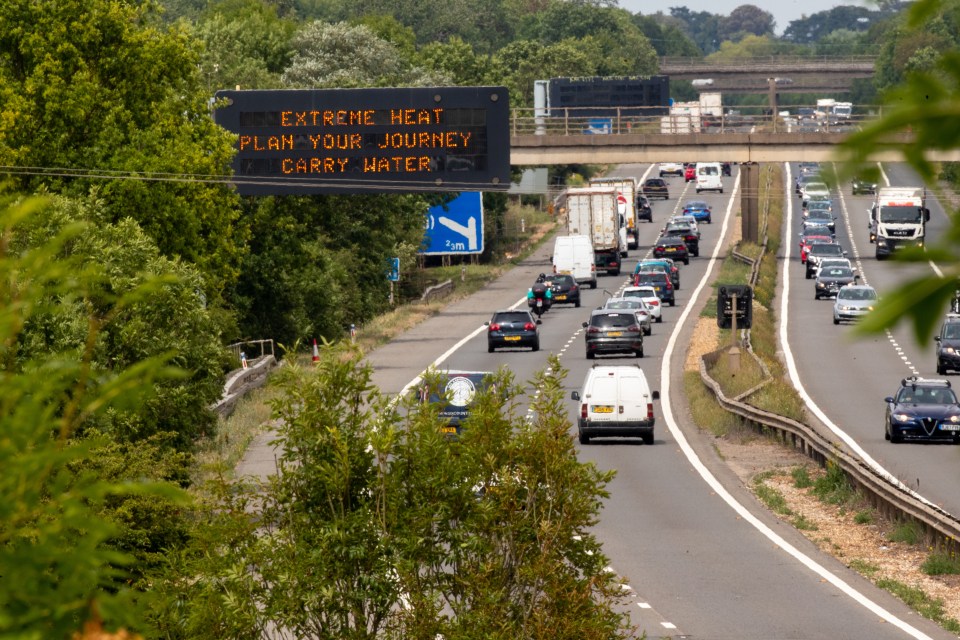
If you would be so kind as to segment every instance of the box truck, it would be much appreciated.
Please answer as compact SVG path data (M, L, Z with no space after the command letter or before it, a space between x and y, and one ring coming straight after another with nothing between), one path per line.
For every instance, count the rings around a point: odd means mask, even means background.
M610 187L585 187L568 189L566 193L567 217L567 235L586 235L590 237L594 251L597 271L605 271L610 275L619 275L621 268L620 256L625 247L621 240L622 216L618 213L617 200L617 189Z

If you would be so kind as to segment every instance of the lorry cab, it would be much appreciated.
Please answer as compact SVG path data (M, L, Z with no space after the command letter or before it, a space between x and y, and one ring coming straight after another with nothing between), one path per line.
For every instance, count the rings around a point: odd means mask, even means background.
M930 217L929 209L925 205L925 190L921 187L881 187L877 192L873 206L868 210L870 215L868 225L870 236L870 241L876 243L876 258L884 259L900 248L906 246L923 246L925 239L925 227Z
M717 162L696 163L696 191L698 194L706 190L713 190L723 194L722 173L722 168L721 163Z

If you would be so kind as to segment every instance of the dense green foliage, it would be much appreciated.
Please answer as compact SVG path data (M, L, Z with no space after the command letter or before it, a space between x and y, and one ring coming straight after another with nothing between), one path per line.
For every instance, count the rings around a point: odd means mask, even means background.
M555 358L551 363L553 375L539 374L531 384L541 392L533 404L535 418L528 422L518 399L523 390L505 369L497 374L495 385L480 395L457 442L446 439L437 427L437 405L417 405L411 397L394 406L371 386L371 369L339 347L322 349L321 362L313 371L287 366L278 381L285 394L274 406L279 428L279 470L262 492L258 532L250 526L245 495L216 489L196 545L175 561L186 580L175 574L158 587L167 603L156 602L154 623L171 638L251 638L269 624L303 638L529 638L612 639L628 635L616 608L623 594L591 532L612 474L576 460L562 390L564 374ZM194 607L178 608L178 602L196 603ZM208 546L219 538L215 553Z

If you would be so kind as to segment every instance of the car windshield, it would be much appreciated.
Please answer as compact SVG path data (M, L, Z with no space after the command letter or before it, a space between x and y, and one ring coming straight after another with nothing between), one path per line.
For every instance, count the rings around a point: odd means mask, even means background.
M605 308L614 309L636 309L643 308L643 303L639 298L633 299L620 298L620 299L609 299L604 306Z
M843 250L841 246L837 244L821 243L823 244L816 244L810 248L811 254L820 255L834 255L839 256L843 255Z
M685 209L694 210L705 210L710 208L706 202L702 201L692 201L685 204Z
M960 323L949 323L945 325L943 332L943 338L949 340L956 340L960 339Z
M820 271L821 276L833 278L853 278L854 276L853 270L849 268L837 267L830 267Z
M812 199L808 204L808 210L809 214L813 214L814 212L821 211L830 212L832 207L831 201L824 199Z
M841 289L838 295L838 299L845 300L860 300L864 301L877 299L877 294L875 290L871 288L846 287L846 288Z
M906 386L901 389L898 396L897 401L901 403L928 404L957 404L956 396L951 388L942 387Z

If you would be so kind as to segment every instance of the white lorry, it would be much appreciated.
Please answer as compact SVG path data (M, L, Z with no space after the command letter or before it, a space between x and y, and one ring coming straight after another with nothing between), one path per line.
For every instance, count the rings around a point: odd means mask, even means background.
M605 270L609 275L619 275L621 270L621 252L626 250L625 242L621 241L622 216L618 213L617 200L617 189L610 187L585 187L568 189L566 193L567 219L567 234L572 235L586 235L590 237L593 245L597 271Z
M636 249L638 245L638 230L636 206L637 202L638 184L636 178L632 177L603 177L590 179L590 186L605 187L614 187L617 191L618 212L623 216L624 224L622 231L623 236L621 240L627 249ZM628 257L625 250L620 257Z
M877 260L883 260L900 248L907 246L923 246L925 238L925 226L929 218L929 210L925 205L925 192L923 187L880 187L877 191L873 206L869 210L870 217L868 224L871 242L875 243Z

